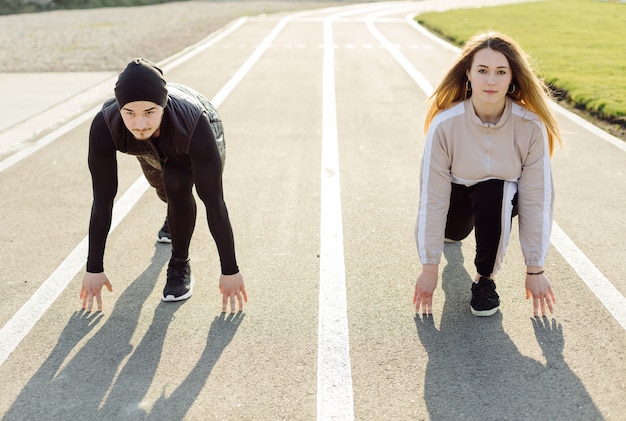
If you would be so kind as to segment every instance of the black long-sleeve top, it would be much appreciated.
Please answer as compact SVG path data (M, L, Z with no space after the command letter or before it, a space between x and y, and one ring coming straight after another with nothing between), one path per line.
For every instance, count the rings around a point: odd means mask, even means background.
M111 224L113 204L118 188L117 163L116 157L117 151L144 157L162 164L169 160L190 168L198 195L205 205L210 230L217 247L223 275L238 273L232 229L223 196L222 179L222 158L218 149L215 130L221 131L221 122L215 110L206 99L196 92L181 85L168 85L168 103L165 108L158 142L136 140L124 125L115 99L108 100L92 122L89 137L88 163L92 178L93 198L89 231L89 250L86 271L96 273L104 271L103 259L106 241ZM221 138L224 133L217 133Z

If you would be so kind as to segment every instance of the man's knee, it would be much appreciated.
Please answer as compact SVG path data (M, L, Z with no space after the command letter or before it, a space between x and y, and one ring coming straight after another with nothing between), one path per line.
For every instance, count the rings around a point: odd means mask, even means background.
M163 172L163 182L167 196L171 199L175 197L185 197L192 193L193 181L193 175L189 170L173 165L166 165Z

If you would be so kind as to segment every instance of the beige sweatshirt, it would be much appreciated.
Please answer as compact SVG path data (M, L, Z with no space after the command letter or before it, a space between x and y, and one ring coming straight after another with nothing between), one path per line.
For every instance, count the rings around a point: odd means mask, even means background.
M554 196L547 132L544 124L535 114L507 98L504 113L497 124L484 124L476 114L470 99L460 102L436 115L428 131L422 160L420 197L415 232L416 243L421 262L425 264L439 264L443 249L444 233L452 183L470 186L489 179L500 179L517 183L520 242L526 266L543 266L549 246L552 221Z

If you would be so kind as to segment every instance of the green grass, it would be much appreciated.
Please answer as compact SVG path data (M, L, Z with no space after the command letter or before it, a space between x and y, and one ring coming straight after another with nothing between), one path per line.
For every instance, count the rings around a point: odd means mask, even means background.
M577 107L587 110L597 117L626 125L626 3L591 0L546 0L537 2L477 9L466 9L437 13L424 13L415 18L419 23L459 45L478 32L496 30L505 33L517 40L532 59L537 73L545 79L555 91L559 91Z

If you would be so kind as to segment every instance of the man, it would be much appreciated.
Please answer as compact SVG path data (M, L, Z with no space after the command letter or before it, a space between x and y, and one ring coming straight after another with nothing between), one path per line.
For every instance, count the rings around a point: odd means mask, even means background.
M231 312L235 312L235 300L240 312L247 299L244 283L236 261L233 234L222 191L222 172L225 151L222 124L216 110L205 97L189 88L176 84L166 84L161 71L154 63L138 58L130 62L118 78L115 88L115 97L108 100L93 120L90 131L88 161L92 178L93 200L89 230L89 253L80 296L83 307L90 311L95 297L98 310L102 310L101 290L103 285L112 292L112 286L104 270L103 258L118 183L116 155L117 151L137 156L144 174L161 199L167 203L167 218L158 235L158 242L171 241L172 255L168 265L167 278L162 297L162 301L178 301L188 299L192 294L194 281L189 264L189 247L196 220L196 206L192 191L194 183L199 197L205 205L210 230L217 247L221 265L219 288L222 295L222 310L226 311L229 300Z

